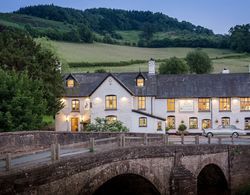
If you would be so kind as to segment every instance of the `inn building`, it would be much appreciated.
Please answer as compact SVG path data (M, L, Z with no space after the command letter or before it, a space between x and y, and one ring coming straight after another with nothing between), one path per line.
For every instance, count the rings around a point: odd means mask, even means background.
M149 60L148 72L128 73L80 73L68 74L64 76L65 86L65 93L62 99L65 107L56 115L56 131L72 131L70 132L84 131L88 123L93 122L96 117L106 118L109 121L120 120L129 128L130 132L155 133L165 133L165 127L176 130L182 122L187 126L189 132L193 132L200 131L202 128L215 127L219 125L234 125L241 129L250 130L250 73L202 74L168 75L160 75L155 72L155 60Z

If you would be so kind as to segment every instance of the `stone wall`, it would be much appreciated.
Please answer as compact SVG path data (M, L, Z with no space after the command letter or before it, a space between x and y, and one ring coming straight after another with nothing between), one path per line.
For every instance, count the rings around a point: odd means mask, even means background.
M8 172L4 174L0 174L0 194L80 194L91 194L104 183L115 176L122 174L135 174L143 177L152 183L161 194L196 194L196 183L199 172L206 164L216 164L221 168L233 192L245 185L249 183L250 175L250 171L249 167L250 161L250 146L208 145L189 145L181 146L174 145L170 146L142 146L122 148L93 153L85 153L80 155L63 158L55 163L48 163L41 166L34 166L24 170Z
M97 139L111 137L115 137L120 135L120 133L89 133L81 132L77 133L65 132L38 131L29 131L27 132L22 132L4 133L0 133L0 155L9 152L13 153L22 152L27 152L33 150L44 149L49 148L51 144L55 143L59 143L61 145L65 145L89 141L91 137ZM139 136L143 137L144 133L126 133L126 136ZM162 136L159 134L149 134L149 136Z
M230 166L229 168L230 174L230 178L229 178L231 186L232 192L238 191L240 189L250 184L250 146L246 146L242 145L241 146L237 145L239 146L231 146L230 149L230 158L228 159L229 161Z

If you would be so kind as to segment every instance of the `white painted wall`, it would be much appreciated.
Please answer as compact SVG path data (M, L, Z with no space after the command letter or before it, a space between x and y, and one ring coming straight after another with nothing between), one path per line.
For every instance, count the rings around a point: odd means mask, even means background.
M131 114L133 107L133 98L130 93L121 86L115 79L110 76L105 80L102 84L91 96L92 107L91 112L91 122L93 122L95 118L99 117L104 118L109 115L113 115L117 116L117 119L121 121L130 129L132 129L132 121ZM105 96L107 95L116 95L117 97L117 110L105 110Z
M113 115L117 116L117 119L121 121L129 128L131 132L154 133L165 133L162 131L157 131L157 123L159 120L151 117L147 117L147 127L139 127L139 117L146 117L146 116L133 112L132 109L138 109L138 97L134 97L117 82L111 75L102 84L90 97L70 98L63 98L65 106L56 117L56 131L70 131L71 126L70 122L72 117L79 117L79 124L82 119L85 121L89 119L93 122L95 118L99 117L104 118L109 115ZM198 98L191 99L194 103L194 109L190 112L180 112L180 101L189 99L176 99L175 102L175 112L167 112L167 99L157 99L154 97L146 97L146 109L141 111L143 112L167 119L168 116L175 116L176 130L183 120L185 125L189 128L189 117L198 117L198 130L201 130L202 126L202 119L212 119L212 123L213 127L220 126L222 117L230 117L230 124L235 125L239 128L244 129L245 118L250 117L250 112L244 112L240 111L240 98L231 98L231 112L219 112L219 98L211 98L211 104L212 112L198 112ZM105 110L105 95L117 95L117 110ZM72 112L71 103L73 99L80 99L80 112ZM84 106L86 102L92 103L92 107L90 110L86 110ZM166 123L162 122L163 130L165 129ZM197 130L189 129L190 132ZM218 119L218 123L214 122ZM240 121L237 124L236 120ZM78 128L80 130L80 123ZM152 104L150 103L152 98Z

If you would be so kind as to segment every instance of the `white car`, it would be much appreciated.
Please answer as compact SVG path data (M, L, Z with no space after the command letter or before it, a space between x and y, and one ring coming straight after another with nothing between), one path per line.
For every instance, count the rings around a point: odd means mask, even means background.
M239 129L235 126L233 125L228 125L226 126L220 125L216 128L212 129L213 128L203 129L203 135L209 137L209 136L211 137L215 135L229 135L233 137L238 137L240 135L245 135L247 134L246 131Z

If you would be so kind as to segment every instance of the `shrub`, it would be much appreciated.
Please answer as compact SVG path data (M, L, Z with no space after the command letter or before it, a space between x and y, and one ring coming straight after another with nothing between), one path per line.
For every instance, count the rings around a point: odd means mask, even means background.
M182 124L179 125L178 130L180 131L184 131L188 128L187 127L186 125L182 123Z
M97 117L95 120L95 122L88 124L86 128L87 128L87 131L98 132L127 132L130 130L125 126L124 126L122 122L117 120L118 121L108 122L106 119Z

